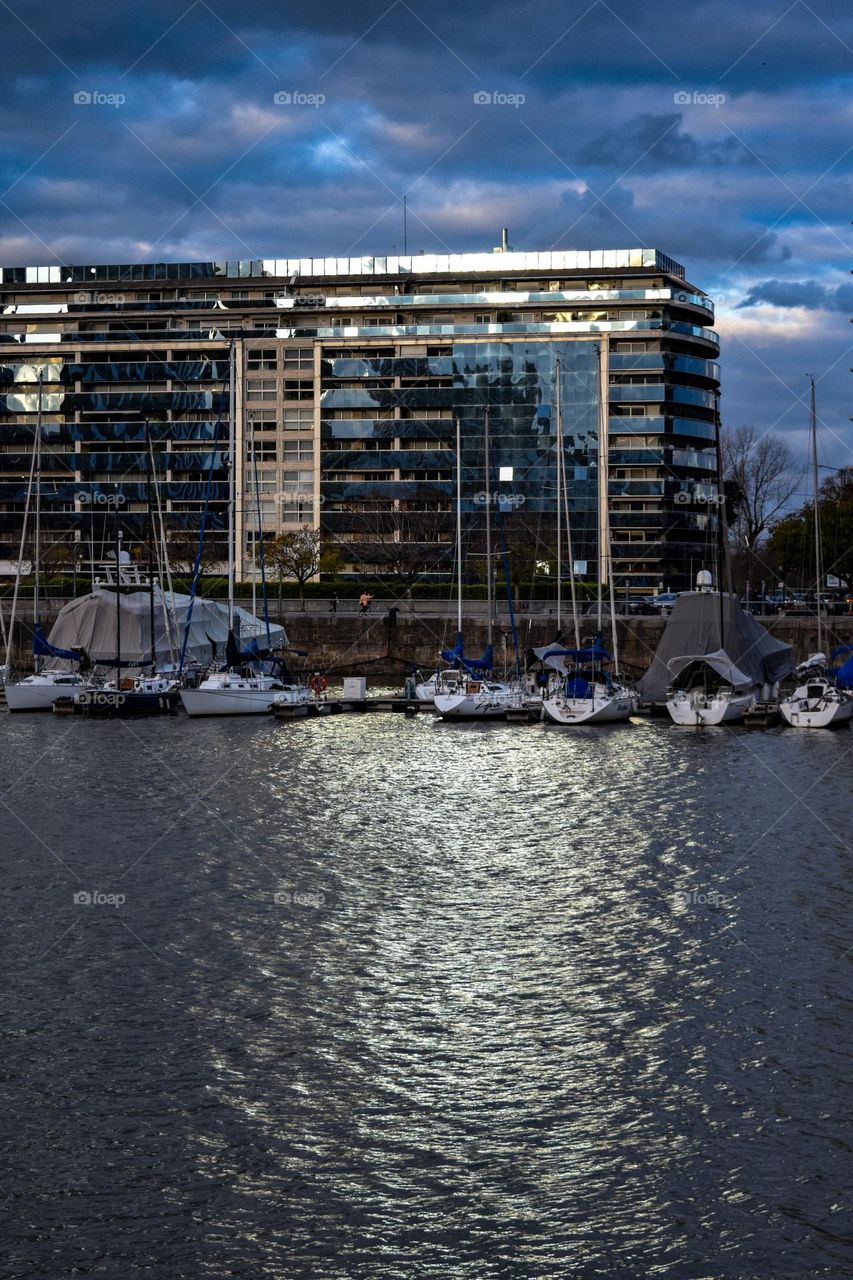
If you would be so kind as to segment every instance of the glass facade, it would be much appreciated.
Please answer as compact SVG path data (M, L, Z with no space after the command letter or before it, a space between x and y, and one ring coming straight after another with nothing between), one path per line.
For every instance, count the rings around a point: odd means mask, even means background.
M213 545L224 559L229 469L229 351L236 350L238 559L258 535L254 486L262 493L260 532L266 539L305 522L321 527L326 545L337 544L346 573L374 571L445 575L451 571L456 475L455 420L461 425L463 509L467 537L476 545L485 523L484 429L489 416L492 510L509 527L525 527L546 558L552 553L556 510L556 374L560 367L567 485L576 559L592 561L597 522L599 397L605 394L611 523L617 585L642 590L686 586L691 566L706 559L716 533L716 451L719 381L712 303L675 262L655 250L634 249L191 263L0 268L0 557L13 558L20 528L41 376L43 427L43 527L59 543L84 543L109 499L119 501L127 543L143 538L149 441L166 525L187 543L196 536L206 498Z

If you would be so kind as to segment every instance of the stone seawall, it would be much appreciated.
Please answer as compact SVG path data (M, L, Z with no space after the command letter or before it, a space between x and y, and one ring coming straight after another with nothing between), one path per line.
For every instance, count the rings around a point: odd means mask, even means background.
M397 677L406 674L412 667L431 668L441 647L453 645L456 623L441 617L398 617L395 626L378 616L324 616L291 614L285 619L291 646L308 651L307 662L334 675L356 675ZM638 676L648 668L666 622L659 618L641 617L617 621L621 662L629 674ZM798 662L804 659L818 647L814 620L770 618L762 620L773 635L792 645ZM552 642L555 636L554 620L521 618L518 630L522 651ZM840 644L853 644L853 617L827 619L823 645L828 650ZM486 627L481 617L464 620L465 652L479 656L486 644ZM502 665L505 650L512 661L512 638L508 628L502 625L495 634L494 650L497 666ZM592 636L593 626L582 625L581 640ZM565 642L570 643L571 625L563 631ZM609 622L605 629L605 639L609 644Z
M423 610L413 615L401 612L392 625L384 610L369 614L287 611L281 620L287 629L291 647L307 651L307 658L293 660L295 668L319 668L331 676L360 675L398 680L415 667L427 669L434 665L439 649L453 645L456 628L455 615L429 613L429 602L424 602ZM652 616L617 620L621 660L627 674L637 677L648 668L666 621ZM760 620L772 634L792 645L798 662L818 648L814 619L773 617ZM552 642L555 637L555 619L541 615L532 617L522 616L517 624L522 651ZM853 617L827 618L823 646L828 651L839 644L853 644ZM464 619L466 653L479 656L486 646L486 623L481 613ZM28 649L29 618L24 614L17 638L15 661L18 670L32 669L32 659ZM506 621L496 629L494 643L496 666L502 667L505 656L512 663L512 637ZM591 638L595 624L585 619L581 629L581 640ZM48 608L42 621L49 632L52 610ZM571 643L571 622L563 630L564 641ZM605 640L609 644L609 623L605 622Z

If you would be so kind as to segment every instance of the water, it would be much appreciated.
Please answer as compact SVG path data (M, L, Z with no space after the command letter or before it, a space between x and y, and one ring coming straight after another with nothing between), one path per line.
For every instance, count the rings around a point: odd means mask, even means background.
M849 1084L853 737L848 733L682 731L661 722L566 732L537 725L470 727L372 714L281 725L264 720L103 723L33 716L0 720L6 961L3 991L7 1216L5 1277L281 1278L486 1280L549 1277L795 1278L851 1276Z

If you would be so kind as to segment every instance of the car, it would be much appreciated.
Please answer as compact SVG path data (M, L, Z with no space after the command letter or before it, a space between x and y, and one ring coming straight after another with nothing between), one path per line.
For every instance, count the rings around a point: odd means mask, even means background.
M647 603L653 611L661 616L668 616L681 593L667 592L656 595L650 598Z

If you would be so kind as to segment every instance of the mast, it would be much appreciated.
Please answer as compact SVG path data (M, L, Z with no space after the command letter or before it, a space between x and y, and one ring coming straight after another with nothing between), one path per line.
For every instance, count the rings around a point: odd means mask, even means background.
M457 591L458 595L457 608L457 636L461 638L462 632L462 505L461 493L462 489L461 476L462 465L461 454L461 431L460 420L457 416L456 423L456 462L457 466L456 485L457 508L456 517L457 561Z
M121 542L122 537L119 525L118 502L118 485L114 485L116 501L115 506L115 549L116 579L115 583L116 599L116 687L120 689L121 671L121 597L120 588Z
M725 503L722 452L720 436L720 428L718 423L716 430L717 489L719 498L723 500L718 503L717 530L717 586L719 602L720 649L725 649L724 625L725 613L723 590L723 579L724 567L727 563L726 546ZM729 582L729 592L731 595L731 583Z
M228 495L228 616L229 630L233 632L234 624L235 552L236 459L236 446L237 442L236 423L237 390L236 385L236 340L232 337L229 352L229 472Z
M36 466L38 428L36 428L36 436L33 442L23 518L19 549L17 568L6 641L5 676L9 675L11 670L13 647L13 640L17 611L17 607L28 523L33 491Z
M255 499L255 504L257 508L257 522L255 536L252 541L252 613L254 619L257 615L257 542L261 535L260 507L255 442L255 427L253 414L248 414L250 455Z
M562 502L566 535L569 570L570 593L575 647L580 649L580 635L578 614L573 545L568 500L568 491L566 479L562 409L560 395L560 383L558 382L557 416L558 478L558 587L561 579L560 505ZM558 636L560 631L560 593L558 597ZM558 371L561 363L558 357Z
M148 530L147 547L149 587L149 629L152 675L156 669L155 622L153 546L154 536L154 523L152 499L152 457L149 425L146 421L146 465Z
M823 577L819 501L819 477L817 447L817 429L815 380L813 374L810 379L810 415L814 505L815 557L816 583L817 637L817 648L820 653L823 648L823 635L821 611L822 601L822 581Z
M41 487L42 453L41 449L43 405L43 372L38 374L38 396L35 446L36 466L36 487L34 560L33 627L38 624L39 616L40 594L39 588L40 578L41 536ZM39 659L36 655L34 662L36 674L39 669Z
M263 534L260 488L255 445L255 432L254 419L251 419L251 440L253 479L256 511L256 537L253 543L253 616L256 616L256 567L259 563L264 610L264 617L267 647L271 648L271 635L267 586L265 567L265 550Z
M484 444L486 515L487 622L487 644L491 646L493 639L492 569L491 536L491 513L490 506L491 500L490 477L490 412L487 405L484 414Z
M601 633L602 625L603 584L607 571L608 511L609 496L608 489L608 443L606 385L604 379L603 345L599 343L597 351L598 355L598 493L597 598L597 631Z
M556 385L555 398L557 429L556 481L557 489L556 536L556 575L557 579L556 620L557 636L561 635L562 621L562 516L561 510L563 457L562 442L561 383L561 360L557 355L555 366Z

